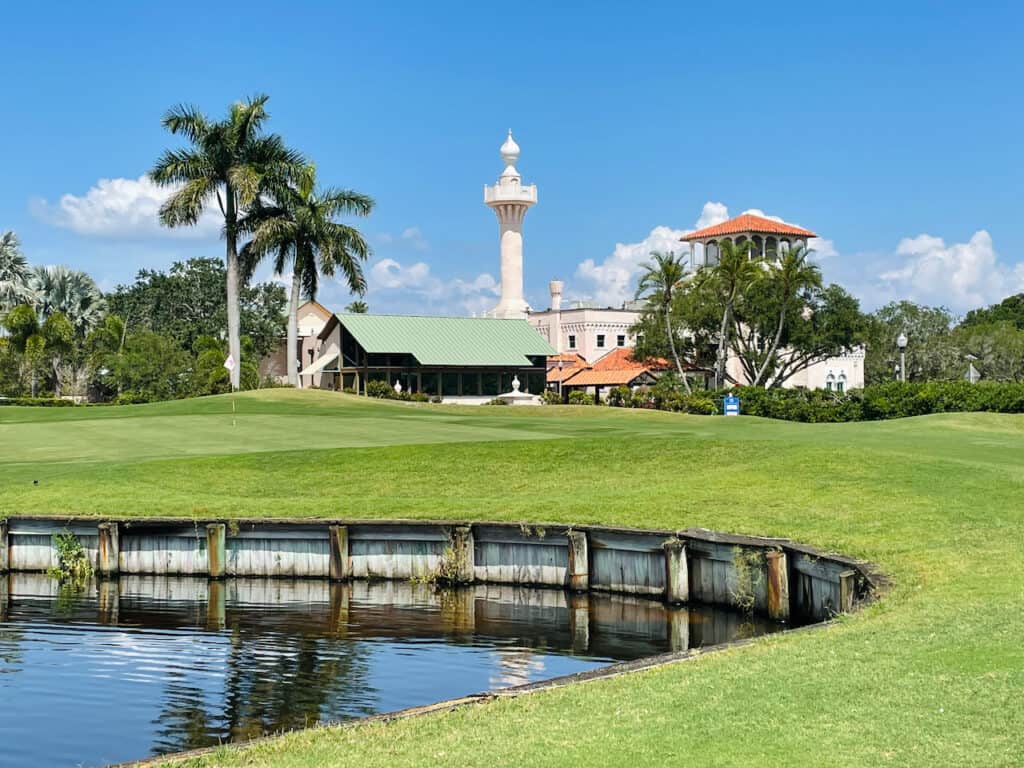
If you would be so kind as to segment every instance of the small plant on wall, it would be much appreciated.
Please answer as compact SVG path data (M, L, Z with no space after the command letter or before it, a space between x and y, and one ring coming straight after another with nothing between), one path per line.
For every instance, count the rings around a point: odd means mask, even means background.
M749 613L753 611L755 604L757 591L763 582L764 562L764 554L758 549L748 549L738 546L733 548L733 565L735 572L735 586L731 591L731 595L734 605L743 611Z
M76 535L68 530L56 534L52 537L53 545L57 555L57 565L51 567L48 572L50 576L64 583L79 586L84 586L92 576L94 571L93 565L80 541Z

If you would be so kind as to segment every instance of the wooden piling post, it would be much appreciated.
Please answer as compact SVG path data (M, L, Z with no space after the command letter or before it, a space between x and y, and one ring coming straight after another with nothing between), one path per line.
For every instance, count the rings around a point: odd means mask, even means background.
M474 537L471 526L459 526L454 529L452 540L452 549L455 557L454 570L456 583L467 584L473 583L475 579L475 550Z
M9 527L7 519L0 519L0 573L6 573L9 569Z
M222 523L212 523L207 525L208 576L212 579L220 579L226 577L226 526Z
M567 535L568 543L568 562L569 588L576 592L584 592L589 590L589 548L587 534L581 531L569 531Z
M665 556L666 580L665 578L666 587L665 600L671 604L687 603L689 599L689 576L686 545L685 541L673 538L663 543L663 548Z
M840 597L838 609L839 613L852 612L854 605L856 582L856 572L853 570L847 570L839 573Z
M115 522L107 522L98 524L97 574L102 578L115 577L119 572L119 524Z
M790 616L789 579L786 553L779 550L771 550L765 554L767 569L767 607L769 618L778 621L788 621Z
M330 525L329 529L330 563L330 578L335 581L341 581L348 580L351 575L349 560L349 538L347 526L339 525Z
M9 595L10 583L8 575L2 574L0 577L0 622L6 621L9 614L9 607L10 599Z

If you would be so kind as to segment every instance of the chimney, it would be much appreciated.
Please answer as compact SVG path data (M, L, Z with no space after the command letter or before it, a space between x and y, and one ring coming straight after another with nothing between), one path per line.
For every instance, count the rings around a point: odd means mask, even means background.
M564 286L563 282L559 280L553 280L549 282L549 288L551 299L550 309L557 311L561 309L562 294Z
M553 328L553 332L551 336L552 345L555 349L556 353L560 354L563 352L562 343L561 304L564 285L562 281L558 280L551 280L549 283L549 288L551 299L551 309L555 314L552 322Z

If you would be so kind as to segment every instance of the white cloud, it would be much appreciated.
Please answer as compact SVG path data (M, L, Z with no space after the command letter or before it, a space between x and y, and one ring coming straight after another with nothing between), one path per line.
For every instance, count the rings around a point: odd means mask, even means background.
M727 206L719 202L707 201L703 207L701 213L696 222L694 229L701 229L712 226L726 221L730 218Z
M189 238L217 238L223 223L216 205L208 206L197 226L169 229L160 224L158 214L160 206L175 190L170 187L159 187L146 176L141 176L137 179L101 179L83 195L63 194L56 204L50 204L46 199L37 198L30 201L30 211L40 220L85 236L120 238L184 237Z
M380 233L375 236L377 242L384 245L411 248L418 251L426 251L430 250L429 244L419 227L412 226L406 228L397 236L391 233Z
M588 285L594 299L601 305L616 306L634 297L636 280L641 271L641 265L649 260L653 251L676 252L688 251L688 247L679 241L688 230L677 230L662 225L653 229L645 239L635 243L617 243L612 254L599 263L592 259L587 259L579 264L576 271L576 277Z
M370 269L368 299L371 303L382 300L387 304L396 304L405 311L421 312L425 311L461 314L481 313L492 308L500 294L500 286L493 276L487 273L481 273L471 280L455 279L443 280L432 273L428 264L422 261L406 265L392 258L383 258L374 263Z
M942 238L924 234L901 240L890 260L903 262L898 267L881 272L878 276L881 290L890 297L905 298L922 303L946 305L955 311L963 311L983 305L997 302L1009 295L1024 289L1024 263L1008 265L1000 261L989 233L979 229L967 242L947 245Z

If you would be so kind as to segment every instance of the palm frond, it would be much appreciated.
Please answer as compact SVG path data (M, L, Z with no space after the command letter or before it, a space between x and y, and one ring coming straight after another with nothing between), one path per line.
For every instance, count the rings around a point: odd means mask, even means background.
M207 118L196 106L180 104L169 109L162 119L162 125L173 134L185 136L192 143L199 144L209 129L210 124Z
M172 227L193 225L197 223L207 202L212 198L217 188L216 182L208 178L197 178L189 181L180 189L171 195L160 207L159 215L161 223L166 226Z

